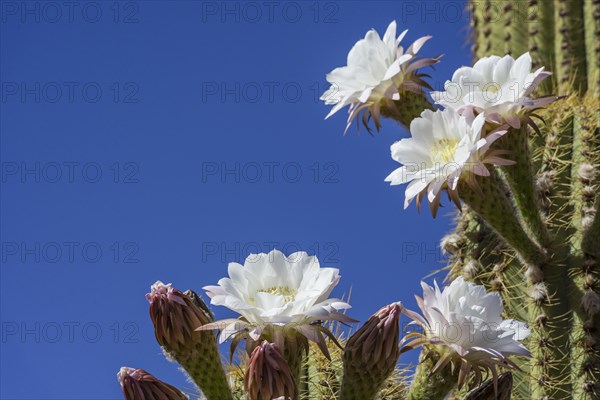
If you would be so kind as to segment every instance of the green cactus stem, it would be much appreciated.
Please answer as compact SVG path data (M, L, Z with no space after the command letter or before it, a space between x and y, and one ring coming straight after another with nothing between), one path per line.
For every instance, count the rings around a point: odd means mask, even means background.
M529 233L531 233L539 245L544 249L550 244L550 236L542 218L532 170L531 153L528 142L530 134L529 128L526 124L519 129L510 129L508 133L501 139L503 148L511 152L509 156L517 164L503 167L502 166L501 170L508 184L511 188L514 196L515 203L523 220L523 224Z
M458 371L454 371L450 362L443 367L434 374L431 373L440 359L440 355L433 349L424 347L421 354L407 400L441 400L445 398L456 385L458 380Z
M409 127L412 120L420 115L425 109L434 110L435 108L424 94L406 91L402 91L401 94L401 99L396 101L384 99L381 108L381 115L387 118L394 119L405 127Z
M488 177L473 176L471 185L462 178L457 188L461 198L465 203L488 223L490 227L496 231L504 241L515 249L519 257L528 265L537 265L545 260L545 255L537 244L533 242L523 228L517 217L514 205L505 194L504 185L493 168Z

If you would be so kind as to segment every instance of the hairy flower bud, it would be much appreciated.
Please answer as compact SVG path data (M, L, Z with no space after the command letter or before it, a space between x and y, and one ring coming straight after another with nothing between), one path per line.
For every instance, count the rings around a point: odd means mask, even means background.
M280 398L285 399L296 399L297 391L296 386L289 367L286 362L280 349L276 344L264 341L254 349L249 360L245 377L244 384L245 389L249 397L248 400L271 400Z
M150 293L145 296L150 303L150 316L154 325L156 338L169 358L176 360L190 376L206 397L210 400L221 400L232 399L231 394L221 362L215 333L211 331L196 332L197 327L213 322L213 315L197 294L191 291L183 293L170 285L157 281L152 287Z
M158 342L163 347L169 352L181 352L185 351L187 347L203 334L195 333L195 329L202 325L212 322L212 316L205 305L202 309L194 301L202 302L196 294L194 300L189 296L174 288L169 284L166 285L158 280L151 288L151 292L145 296L150 303L150 316L155 328L155 335Z
M399 344L399 323L402 307L399 303L394 303L382 308L369 319L348 341L343 354L344 368L344 375L342 383L341 398L345 400L350 399L370 399L376 394L389 375L393 372L400 354Z
M125 400L138 400L142 399L147 400L186 400L189 398L175 387L161 381L144 370L122 367L117 375L119 381L121 385Z

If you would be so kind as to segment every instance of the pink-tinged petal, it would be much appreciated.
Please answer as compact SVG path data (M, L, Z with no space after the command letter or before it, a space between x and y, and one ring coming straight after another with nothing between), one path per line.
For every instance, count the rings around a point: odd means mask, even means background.
M523 96L529 96L539 85L542 81L552 75L552 73L548 71L544 71L544 67L542 67L533 73L533 79L529 80L529 78L525 83L525 87L523 91Z
M492 144L498 139L507 133L507 129L499 129L490 133L484 138L484 142L481 142L481 141L477 143L477 150L478 150L483 153L487 151L491 145Z
M489 120L487 121L499 124L503 123L503 121L502 116L496 113L491 113L487 114L486 112L486 120Z
M478 163L478 164L472 166L471 171L473 173L477 175L486 177L490 175L490 173L488 169L482 163Z
M516 162L512 160L508 160L500 157L494 156L486 156L484 160L484 162L490 164L500 166L507 166L514 165L517 163Z
M506 115L505 118L506 122L512 127L516 129L518 129L521 127L521 123L520 118L518 115L514 114L508 114L510 115Z
M439 63L439 58L424 58L415 61L410 64L406 71L407 74L410 73L415 70L435 64Z
M554 102L554 101L558 100L558 97L550 96L552 97L546 97L532 100L532 107L537 108L543 107Z

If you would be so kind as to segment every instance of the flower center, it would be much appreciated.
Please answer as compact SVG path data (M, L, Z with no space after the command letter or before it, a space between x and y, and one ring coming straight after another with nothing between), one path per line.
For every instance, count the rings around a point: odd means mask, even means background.
M290 302L294 301L297 293L296 289L285 286L279 287L273 287L265 289L257 290L260 292L269 293L275 295L279 295L283 297L286 304Z
M430 149L431 157L434 161L442 164L446 164L450 163L454 161L455 154L459 144L459 142L455 140L445 139L441 139L434 144Z

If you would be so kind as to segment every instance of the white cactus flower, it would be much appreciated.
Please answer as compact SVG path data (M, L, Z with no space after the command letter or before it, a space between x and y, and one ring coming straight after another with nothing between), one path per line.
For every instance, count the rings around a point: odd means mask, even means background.
M516 60L509 55L503 57L495 56L484 57L476 62L473 67L462 67L455 71L451 81L445 81L445 91L435 91L430 94L435 102L447 108L451 108L462 114L475 112L484 114L487 121L498 124L508 124L514 128L520 128L523 119L531 124L527 113L544 106L554 101L557 97L550 97L535 99L529 97L541 82L551 74L542 67L532 73L532 60L529 53L525 53Z
M407 341L419 337L413 342L406 345L410 347L425 343L436 345L442 356L437 368L442 368L448 362L458 362L467 375L470 370L477 372L484 370L495 370L495 366L516 367L509 359L510 356L530 356L530 351L520 342L531 334L526 324L515 320L506 320L502 318L503 305L500 295L495 292L488 293L484 287L466 281L460 276L442 291L435 282L434 288L422 282L423 298L415 296L424 317L411 311L403 311L423 328L424 333L408 335Z
M329 296L340 279L339 270L335 268L321 268L317 256L309 256L304 252L294 253L287 257L280 251L274 250L269 253L253 254L248 256L243 266L236 263L230 263L228 269L229 277L219 280L218 286L205 286L204 290L211 299L211 304L224 306L240 314L243 318L224 320L205 325L200 329L221 329L220 343L239 333L249 336L253 341L258 341L264 331L275 327L285 334L296 332L322 345L322 333L325 328L314 322L332 320L347 322L355 321L339 311L349 309L350 305L343 301ZM278 343L282 349L283 344Z
M417 198L417 207L420 207L421 200L426 194L433 215L435 216L439 206L441 193L445 189L452 200L460 207L457 189L459 179L469 179L469 174L488 176L489 172L484 164L507 165L514 163L500 157L501 151L488 151L491 144L507 131L500 129L486 135L483 130L485 121L484 116L480 115L471 120L469 116L462 116L449 108L442 111L425 110L420 117L413 120L410 126L411 138L403 139L391 145L392 159L404 165L391 173L385 180L392 185L409 183L405 191L405 199L404 208L407 208L413 199Z
M396 38L396 22L392 21L388 27L382 39L374 29L368 31L365 37L357 42L350 51L347 58L347 65L333 70L325 77L331 86L321 97L325 104L333 106L326 119L344 107L349 105L349 116L347 121L346 132L354 119L366 108L379 128L380 122L380 103L382 99L400 100L400 91L405 90L417 92L422 92L421 88L425 83L415 71L419 68L438 63L439 58L426 58L416 59L416 55L424 44L431 36L420 37L405 51L400 44L407 32L407 29ZM362 120L366 125L366 117Z

